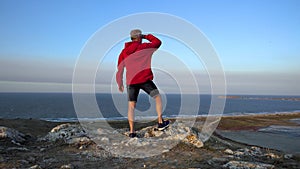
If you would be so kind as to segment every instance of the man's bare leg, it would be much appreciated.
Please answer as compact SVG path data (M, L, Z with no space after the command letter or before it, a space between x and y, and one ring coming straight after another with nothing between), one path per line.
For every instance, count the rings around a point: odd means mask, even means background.
M130 133L135 133L134 128L134 110L136 106L136 102L132 101L129 101L128 104L128 120L130 129Z
M162 101L161 96L159 93L156 97L155 95L155 99L154 97L156 104L156 109L158 117L158 123L162 123L163 122L162 113Z

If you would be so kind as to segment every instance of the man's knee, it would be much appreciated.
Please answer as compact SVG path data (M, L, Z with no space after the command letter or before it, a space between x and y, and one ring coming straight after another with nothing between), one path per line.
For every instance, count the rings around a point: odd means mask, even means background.
M152 90L149 95L153 98L157 98L155 97L160 96L160 94L158 90L156 89L154 90Z
M129 101L128 108L131 110L135 109L136 105L136 102L132 101Z

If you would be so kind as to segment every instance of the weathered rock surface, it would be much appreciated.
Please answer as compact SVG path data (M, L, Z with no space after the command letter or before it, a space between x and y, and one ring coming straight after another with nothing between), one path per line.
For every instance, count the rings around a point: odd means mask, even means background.
M19 145L25 142L26 140L26 135L14 129L5 127L4 126L0 126L0 139L10 139L11 142L15 144Z
M38 165L34 165L30 167L28 168L30 169L43 169Z
M66 164L68 165L63 165L59 168L62 169L74 169L75 167L71 164Z
M55 127L45 136L41 138L38 139L38 141L44 141L49 142L62 141L67 144L74 145L78 147L80 149L84 149L89 145L94 143L88 136L86 132L84 131L80 125L76 124L72 124L66 123L67 124L62 124ZM40 151L45 151L45 149L41 149Z
M41 141L51 141L64 140L64 141L73 143L72 139L77 139L83 137L87 136L86 135L85 131L80 127L81 126L77 124L73 124L65 123L67 124L62 124L55 127L44 137L39 139Z
M239 149L235 151L229 150L231 149L227 149L223 152L230 155L234 155L237 158L241 158L246 156L250 157L254 157L259 158L264 157L272 159L279 159L280 157L279 155L269 152L268 153L264 153L261 148L255 146L251 146L253 147L247 148Z
M162 152L167 152L173 147L180 142L192 145L198 148L203 147L203 142L200 140L198 132L196 130L186 126L184 123L176 122L163 131L156 130L156 126L150 126L142 129L138 131L138 138L129 138L127 129L102 129L104 128L91 129L87 132L78 124L62 124L55 127L44 137L39 139L41 141L54 141L61 140L68 144L76 145L80 145L78 149L85 149L87 145L95 143L103 148L108 151L118 156L128 156L141 157L152 156L158 154Z
M229 161L229 162L223 165L223 167L231 169L272 169L276 167L273 165L267 164L256 162L239 161Z

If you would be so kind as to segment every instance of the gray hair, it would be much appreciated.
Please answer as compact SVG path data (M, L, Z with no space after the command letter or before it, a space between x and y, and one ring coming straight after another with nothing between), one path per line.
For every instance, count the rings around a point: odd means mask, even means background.
M140 37L141 37L142 33L143 32L139 29L133 29L135 30L131 30L130 35L131 39L136 39Z

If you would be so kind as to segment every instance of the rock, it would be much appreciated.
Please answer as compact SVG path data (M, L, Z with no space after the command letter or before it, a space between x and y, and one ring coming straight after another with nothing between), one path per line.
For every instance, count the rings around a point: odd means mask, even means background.
M228 156L224 156L229 159L234 159L236 157L232 155L226 155Z
M42 169L39 165L36 165L32 166L29 168L27 169Z
M22 143L24 143L26 141L25 134L22 133L14 129L9 128L2 126L0 126L0 140L1 138L5 139L7 138L11 140L12 143L19 145Z
M261 148L253 146L249 150L248 148L238 149L237 151L233 151L229 149L227 149L223 152L227 154L233 155L238 158L244 157L247 156L258 157L258 158L262 157L266 157L272 159L279 159L280 157L279 155L272 153L266 153L264 154L261 149Z
M238 157L242 156L246 156L245 153L239 151L235 151L234 154L234 155Z
M68 123L64 124L62 124L57 126L53 128L50 132L53 133L59 132L59 131L70 127L72 125Z
M87 146L86 145L82 145L77 149L82 150L87 148Z
M231 149L227 149L223 152L230 155L231 155L235 154L234 153Z
M285 159L289 159L293 158L293 155L291 154L285 154L284 157Z
M169 152L169 149L166 149L162 151L162 153L166 153Z
M268 158L273 159L277 159L281 158L277 155L273 153L268 153L263 156L266 156Z
M36 162L36 159L33 157L31 156L27 158L27 162L28 160L31 164L32 163Z
M109 138L105 137L103 137L102 136L101 141L107 143L108 145L109 141Z
M48 141L53 142L59 140L61 140L68 144L72 145L76 145L79 147L81 147L83 145L88 145L93 143L93 141L88 137L86 132L82 129L80 125L65 123L67 124L62 124L55 127L45 136L45 137L37 139L40 141Z
M89 138L99 145L104 149L109 152L117 156L129 157L140 158L157 155L168 151L179 143L182 142L199 148L203 147L203 143L199 137L199 132L192 128L187 126L184 122L178 121L176 123L172 124L166 129L163 131L158 131L156 125L143 128L137 131L137 138L128 138L129 132L127 128L117 129L105 129L99 128L89 131Z
M185 143L189 143L193 145L198 148L204 147L203 146L203 142L200 140L199 139L196 134L192 133L190 133L190 134L183 139L183 140Z
M275 166L270 164L261 163L255 162L237 161L230 161L222 166L225 168L234 169L271 169L275 168Z
M177 123L169 126L170 127L163 131L156 130L156 126L151 126L144 128L137 132L138 136L139 137L127 142L126 140L121 141L127 146L131 145L142 146L150 144L150 140L156 139L161 141L166 142L170 141L175 142L181 141L187 144L190 144L198 148L199 148L203 147L203 143L199 137L198 132L188 127L187 127L181 123ZM104 137L103 141L109 142L108 138ZM104 130L100 129L97 130L101 132L104 136ZM124 135L127 136L129 135L129 132L124 132ZM154 143L156 142L151 142L152 145L155 145L160 142ZM119 132L122 133L121 129ZM105 134L108 135L109 133Z
M264 155L259 147L256 147L254 146L249 149L247 148L242 149L238 149L238 150L233 152L234 155L237 156L251 156L260 157Z
M252 146L249 151L250 154L256 156L261 156L263 154L260 148L258 147Z
M25 147L10 147L6 149L8 150L6 151L15 151L13 150L22 151L28 151L30 150Z
M51 158L45 158L47 159L43 159L43 163L47 164L51 164L59 161L57 160L59 159Z
M159 137L164 133L161 131L159 131L152 127L149 127L147 128L146 129L150 128L148 129L151 129L147 131L144 135L145 138L155 137Z
M81 150L86 149L88 145L93 144L102 145L100 146L110 153L117 155L132 157L132 153L136 157L140 157L151 156L159 154L163 152L168 152L169 150L180 142L195 146L195 147L199 148L203 147L203 143L199 136L199 132L192 128L187 126L184 122L178 122L171 124L168 128L163 131L156 130L156 125L147 127L137 131L138 137L136 138L129 138L128 135L129 134L128 129L106 129L89 127L88 133L83 130L80 124L70 124L68 123L59 125L55 127L44 137L37 140L42 141L52 142L60 140L67 144L72 145L76 145ZM45 151L45 149L40 149L40 151ZM139 149L133 148L135 147Z
M82 137L78 137L72 138L72 137L67 140L66 141L67 144L87 144L91 143L91 141L88 137L84 136Z
M74 169L75 167L71 164L67 164L69 165L63 165L59 168L62 169Z
M26 160L18 160L18 163L26 165L27 164L28 164L30 163Z
M229 160L226 159L228 158L222 158L214 157L206 162L210 165L216 165L216 163L224 163Z
M72 124L66 123L68 124L62 124L55 127L50 131L46 137L48 140L52 141L61 140L59 139L67 140L78 137L86 137L86 133L85 132L80 126L81 125Z
M77 154L79 155L79 156L87 158L89 160L96 161L100 161L98 160L110 158L112 157L112 154L104 150L96 150L98 149L91 151L83 151Z
M188 144L190 144L198 148L203 147L203 143L199 138L197 131L193 130L189 127L187 127L182 123L177 123L172 125L164 131L160 131L156 130L156 126L151 126L141 129L138 133L139 138L161 138L166 141L174 140L175 141L182 141ZM38 140L43 141L53 141L62 140L68 144L76 144L80 145L85 144L85 145L90 144L93 142L84 130L77 124L73 124L65 123L67 124L62 124L55 127L44 137ZM124 133L127 136L130 132L124 132L126 129L120 129L112 131L105 129L98 128L94 133L96 133L94 139L99 140L105 144L111 144L110 139L111 140L110 136L115 133L116 134ZM127 142L123 142L125 146L132 145L140 146L144 146L149 144L148 140L144 139L144 140L134 140ZM157 143L152 143L155 144Z

